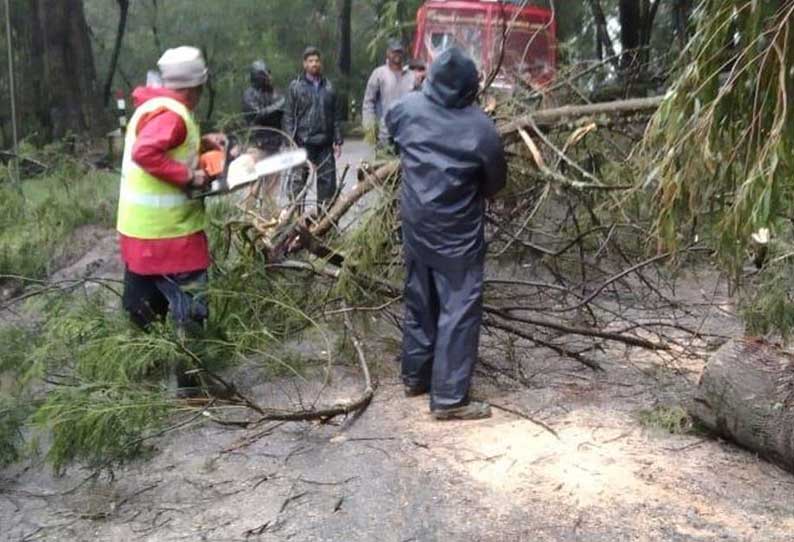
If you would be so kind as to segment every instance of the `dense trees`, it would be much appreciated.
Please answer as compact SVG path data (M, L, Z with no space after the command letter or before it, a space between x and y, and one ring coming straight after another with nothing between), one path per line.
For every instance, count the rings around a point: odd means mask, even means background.
M10 0L18 76L17 93L20 103L20 123L26 136L36 135L43 141L102 125L102 109L117 88L127 92L142 81L164 48L190 42L205 50L212 67L215 122L233 119L239 108L239 95L247 80L247 65L256 58L264 57L272 68L277 85L284 87L300 68L300 51L311 42L326 53L326 68L351 98L357 98L372 67L381 61L386 38L398 36L409 42L412 38L415 14L422 0L323 0L210 2L141 0L134 2L127 0ZM655 60L679 49L686 35L692 0L660 1L593 0L556 3L563 62L602 58L611 59L616 73L647 65L659 66ZM0 99L7 104L8 86L5 74L0 81ZM6 132L10 116L0 115L0 124ZM553 5L549 0L537 4ZM200 117L208 118L206 109ZM4 59L0 67L5 72Z

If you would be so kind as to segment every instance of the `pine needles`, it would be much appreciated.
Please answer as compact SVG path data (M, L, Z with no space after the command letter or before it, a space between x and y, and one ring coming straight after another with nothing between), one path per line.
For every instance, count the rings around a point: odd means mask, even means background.
M334 292L342 297L351 305L377 305L384 301L383 297L378 295L377 289L366 288L361 278L374 277L393 282L400 282L403 270L400 246L397 192L400 180L399 175L393 175L376 189L373 201L363 216L359 217L352 232L343 239L338 248L345 257L341 275L334 288Z
M0 330L5 348L0 354L0 370L23 390L14 397L3 397L0 409L0 460L8 462L17 458L25 440L34 440L41 430L48 434L46 458L59 471L74 462L103 467L140 455L150 436L160 433L176 415L197 410L176 400L173 390L168 388L168 374L176 364L189 368L209 382L218 382L218 371L253 361L264 375L301 374L303 359L287 353L286 344L310 329L318 329L330 354L332 342L309 313L322 307L317 302L323 291L313 287L313 274L284 274L268 269L262 257L233 239L223 248L219 221L232 210L221 201L213 205L210 212L216 224L210 231L227 256L216 258L208 294L211 312L205 331L186 337L178 332L170 321L161 322L145 333L133 327L120 309L118 298L107 289L89 291L78 282L66 289L44 287L25 304L30 321ZM236 392L231 398L218 406L236 405L257 411L258 407Z
M57 471L72 461L85 461L90 466L99 466L131 458L140 453L145 434L164 424L177 409L174 402L156 389L145 390L140 386L124 386L115 381L94 380L70 386L58 386L49 393L45 402L37 411L33 418L35 425L50 431L52 439L47 455L48 460Z
M27 418L29 414L29 409L22 403L15 398L0 392L0 467L10 464L19 459L24 441L23 429Z

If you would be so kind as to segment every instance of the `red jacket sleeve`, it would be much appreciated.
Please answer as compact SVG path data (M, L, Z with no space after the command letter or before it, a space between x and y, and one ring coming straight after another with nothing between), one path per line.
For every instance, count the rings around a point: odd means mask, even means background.
M166 153L184 142L187 136L187 129L181 117L172 111L163 110L151 114L140 121L138 129L138 135L132 151L132 158L138 166L148 173L161 180L181 186L185 186L191 178L191 173L185 165L169 157Z

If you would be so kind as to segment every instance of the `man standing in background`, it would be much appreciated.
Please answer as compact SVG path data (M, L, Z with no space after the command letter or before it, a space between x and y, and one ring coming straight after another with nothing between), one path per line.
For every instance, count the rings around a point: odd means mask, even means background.
M303 53L303 73L289 85L285 107L283 129L298 145L306 149L309 161L317 168L317 208L321 209L328 206L336 195L336 164L335 159L341 156L343 141L340 111L335 90L330 81L323 76L321 53L316 47L308 47ZM309 177L309 168L301 168L297 175L292 177L290 190L292 198L297 198L303 190Z
M362 105L363 128L366 134L370 134L379 126L377 138L379 147L386 149L389 143L389 134L384 121L384 117L390 106L415 88L415 73L405 68L405 50L400 40L392 38L389 42L386 57L386 63L374 70L368 81Z
M418 59L413 59L409 64L409 69L414 75L414 90L421 90L423 84L426 77L426 64L424 60Z
M269 155L278 151L283 139L280 132L282 125L285 99L277 94L272 85L271 73L264 60L257 60L251 64L250 73L250 86L245 90L242 100L242 112L245 120L251 131L251 143Z

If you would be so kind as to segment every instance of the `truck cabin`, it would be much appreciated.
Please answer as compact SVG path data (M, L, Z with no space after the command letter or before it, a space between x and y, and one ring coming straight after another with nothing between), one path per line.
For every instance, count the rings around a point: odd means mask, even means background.
M553 80L556 70L556 24L552 11L543 7L531 6L520 7L524 2L514 0L428 0L417 12L417 27L413 45L413 56L430 64L435 57L448 47L456 46L467 52L477 64L483 79L487 78L496 67L500 68L492 87L508 91L523 85L534 88L543 87Z

